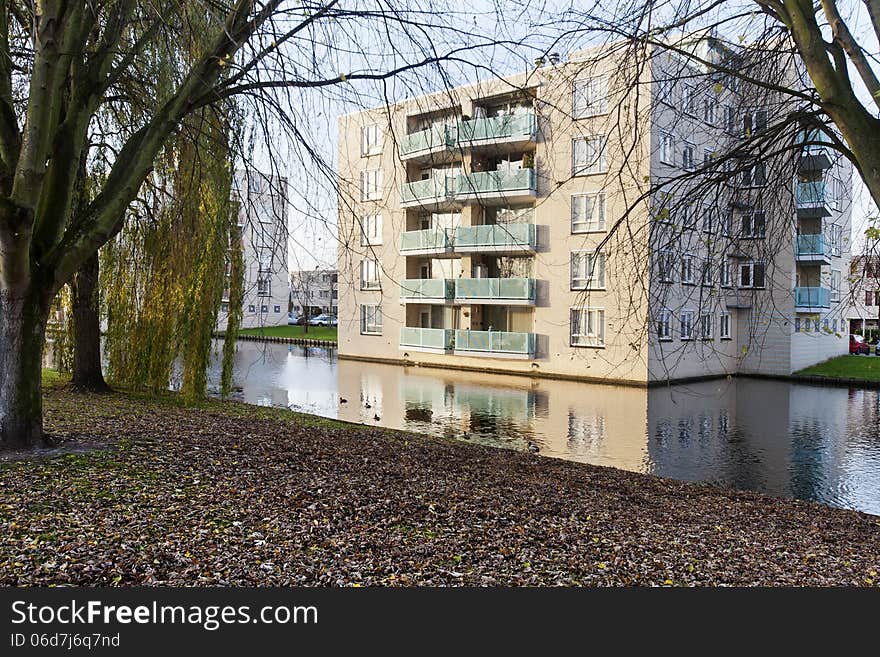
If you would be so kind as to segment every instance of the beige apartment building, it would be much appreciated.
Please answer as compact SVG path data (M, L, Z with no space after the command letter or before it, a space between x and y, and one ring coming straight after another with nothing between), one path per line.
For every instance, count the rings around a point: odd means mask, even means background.
M740 373L784 375L847 350L844 321L849 249L849 167L836 161L815 134L801 130L788 160L766 163L725 156L733 143L762 134L777 107L752 98L732 80L721 79L669 55L653 57L649 66L639 66L612 52L600 57L594 49L542 64L526 74L478 83L339 118L339 357L428 366L639 384ZM693 44L709 58L729 55L723 45L705 40Z

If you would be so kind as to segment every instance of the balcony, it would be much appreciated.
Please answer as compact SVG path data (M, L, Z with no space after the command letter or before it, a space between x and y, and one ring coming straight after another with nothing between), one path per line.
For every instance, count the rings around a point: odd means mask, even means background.
M400 189L401 207L414 207L419 206L430 209L452 202L452 196L455 190L455 177L439 175L427 179L403 184Z
M457 176L455 180L455 198L459 201L470 199L478 199L482 202L495 200L507 202L514 202L532 200L536 195L536 177L534 168L524 168L519 170L501 171L474 172Z
M463 329L455 330L454 354L465 356L478 356L502 358L528 359L534 357L535 351L535 334L497 331L474 331Z
M532 224L520 223L522 224L500 224L469 226L460 227L456 229L454 243L454 251L460 253L475 252L492 252L499 253L522 252L534 252L536 247L536 226Z
M490 305L535 305L536 280L529 278L461 278L455 280L455 303Z
M830 168L832 163L831 160L829 147L824 145L830 143L828 137L823 133L817 130L803 130L799 136L799 142L804 144L801 150L801 154L798 163L798 168L799 172L812 172L821 171Z
M741 290L727 290L724 295L725 303L727 309L750 309L753 304L753 289L743 289Z
M455 335L455 329L403 327L401 329L399 348L402 350L432 352L443 353L451 351L454 347Z
M808 312L817 312L821 310L830 308L831 289L822 287L795 287L795 313Z
M451 303L455 289L455 281L448 279L404 279L400 285L400 302L407 303L440 304Z
M795 252L796 261L800 263L819 264L831 264L831 247L822 234L803 234L797 236Z
M485 118L471 119L458 124L458 144L462 147L476 148L482 146L498 145L502 144L514 147L522 147L534 141L537 130L537 121L534 113L524 113Z
M824 181L815 181L811 182L798 182L796 185L796 202L798 217L803 218L817 218L831 215L828 199L826 195L826 186Z
M433 255L451 253L452 245L447 228L432 228L423 230L407 231L401 234L400 251L402 255Z
M456 130L447 125L437 125L424 130L402 136L398 144L399 153L402 160L408 160L427 156L435 153L444 152L454 147L456 142L455 136Z

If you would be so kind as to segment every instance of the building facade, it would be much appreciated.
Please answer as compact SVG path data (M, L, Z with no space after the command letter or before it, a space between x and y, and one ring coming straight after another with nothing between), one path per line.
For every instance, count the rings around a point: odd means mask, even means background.
M268 175L255 171L237 170L234 177L232 192L237 221L238 234L234 239L240 239L244 266L244 289L241 328L287 325L289 278L287 260L287 178ZM227 282L217 322L217 331L225 331L228 322L231 266L227 263Z
M313 317L319 314L325 314L338 315L338 272L334 269L316 269L310 270L293 271L290 275L290 310L297 315Z
M340 205L339 306L339 356L401 363L639 384L737 373L785 374L846 351L844 320L849 248L849 167L833 159L817 137L802 130L788 160L766 163L725 156L731 144L762 135L775 109L751 97L732 80L721 80L668 54L651 58L649 67L587 51L509 79L489 81L339 118ZM724 48L707 42L693 46L709 49L704 56L724 56Z
M850 280L853 287L849 312L850 333L864 335L868 332L875 332L880 330L880 282L880 257L873 253L854 256L852 260Z

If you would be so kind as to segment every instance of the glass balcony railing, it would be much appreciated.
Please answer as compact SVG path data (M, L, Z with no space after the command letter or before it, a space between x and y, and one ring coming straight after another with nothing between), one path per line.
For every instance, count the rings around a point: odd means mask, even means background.
M526 139L534 137L536 130L536 118L534 113L523 113L487 118L479 118L461 122L458 126L458 143L465 146L481 142L508 141L519 138Z
M432 228L430 229L411 231L407 231L401 234L401 252L424 250L443 250L451 246L451 244L447 230L443 228Z
M536 283L535 279L529 278L463 278L455 280L455 298L468 301L490 300L495 301L522 301L534 303Z
M424 130L402 136L398 145L400 154L404 157L411 156L421 153L428 153L447 148L452 148L455 144L455 129L445 125L438 125Z
M455 334L455 329L402 327L400 337L400 346L405 347L413 347L442 350L450 350L454 348Z
M802 234L797 236L796 251L796 256L822 256L831 257L831 246L824 238L824 234Z
M452 300L455 288L454 281L450 279L432 279L406 279L400 282L400 297L408 299L441 300Z
M476 172L465 175L460 175L456 177L455 197L510 195L526 193L534 194L536 190L536 176L533 168L524 168L519 170Z
M522 356L532 356L535 352L535 333L506 332L500 331L474 331L463 329L455 330L455 350L466 352L504 354Z
M455 186L454 182L456 179L449 176L438 175L427 179L403 184L401 187L401 203L405 204L421 202L434 202L448 198L454 192Z
M536 248L536 228L534 224L520 223L522 224L497 224L460 227L456 229L454 243L455 249L464 251L490 247L497 248L509 247L524 248Z
M826 204L826 195L825 184L822 180L813 182L798 182L796 188L796 202L798 207L814 207Z
M795 287L795 306L799 308L814 308L818 309L825 308L830 308L830 304L831 292L829 288L819 287Z

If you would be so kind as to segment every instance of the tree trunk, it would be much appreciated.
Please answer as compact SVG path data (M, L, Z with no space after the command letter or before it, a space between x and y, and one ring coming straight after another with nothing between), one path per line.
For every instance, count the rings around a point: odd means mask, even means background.
M37 446L45 441L42 420L42 397L41 378L43 349L49 303L33 292L3 289L0 292L0 449L11 449Z
M72 384L75 389L97 392L104 392L109 390L102 373L100 346L100 322L98 306L98 283L99 263L98 254L94 253L85 262L71 281L74 331L74 346Z

